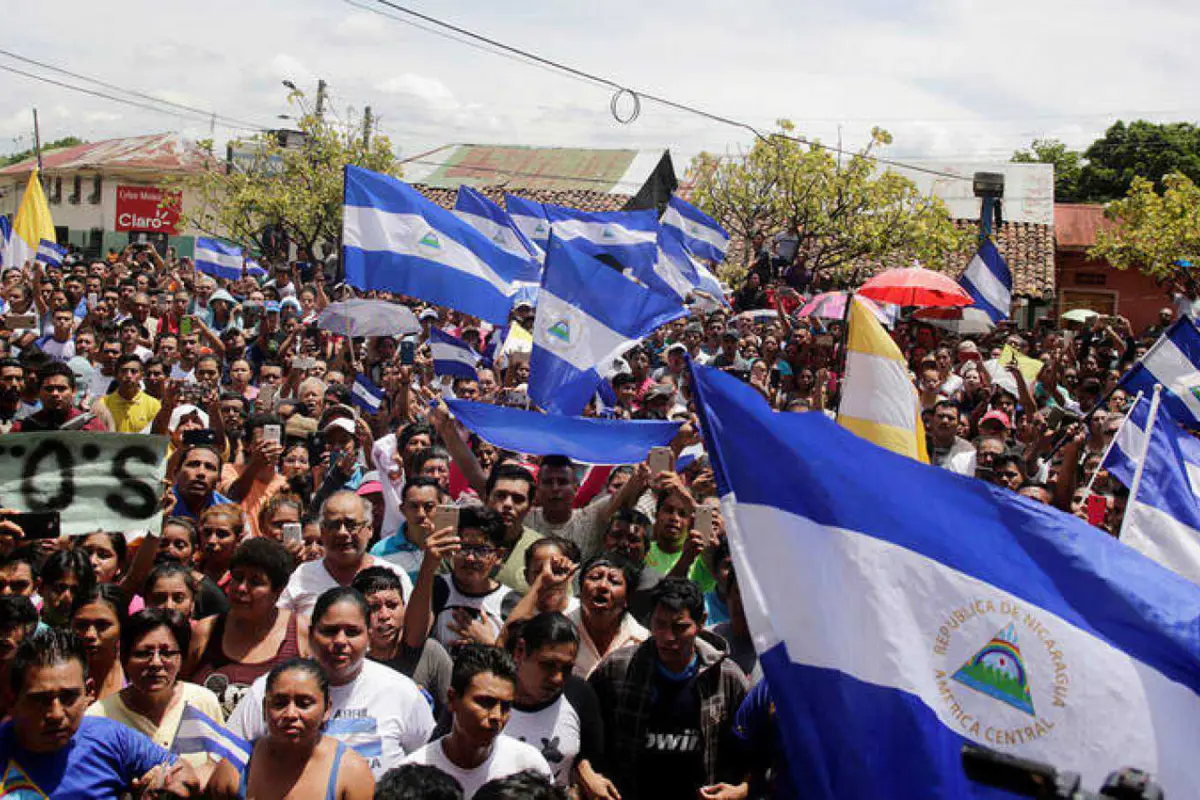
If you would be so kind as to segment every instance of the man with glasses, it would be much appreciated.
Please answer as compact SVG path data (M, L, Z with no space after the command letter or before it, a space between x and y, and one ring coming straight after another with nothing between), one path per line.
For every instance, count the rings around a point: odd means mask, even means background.
M294 571L278 602L279 607L291 610L307 621L318 598L326 590L341 586L350 586L359 572L371 566L381 566L397 574L401 582L405 601L410 598L413 584L403 569L387 561L372 556L366 551L372 535L372 510L369 501L351 491L338 491L328 497L320 508L319 522L325 555L321 560L306 562Z

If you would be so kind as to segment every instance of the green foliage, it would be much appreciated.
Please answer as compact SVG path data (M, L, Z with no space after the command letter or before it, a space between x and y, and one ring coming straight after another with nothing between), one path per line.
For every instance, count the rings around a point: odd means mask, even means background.
M1153 182L1140 176L1133 178L1131 187L1125 197L1108 205L1105 212L1107 217L1117 223L1112 229L1098 232L1096 245L1089 252L1090 258L1106 260L1118 269L1134 268L1154 277L1165 277L1174 271L1173 262L1181 258L1200 264L1200 189L1190 177L1179 173L1172 173L1162 178L1163 190L1159 190Z
M1105 201L1123 197L1132 188L1135 177L1150 180L1161 193L1166 187L1164 177L1176 172L1185 175L1193 181L1200 181L1200 129L1189 123L1174 123L1160 124L1140 120L1127 124L1121 121L1114 123L1101 138L1095 141L1084 153L1087 162L1080 171L1080 198L1096 201Z
M315 253L317 244L338 241L342 228L343 168L350 164L399 177L400 169L388 138L376 132L365 145L361 129L318 118L315 114L305 113L297 125L306 138L302 145L285 149L275 135L267 132L233 144L242 152L253 152L252 162L229 169L214 153L211 169L182 180L179 184L195 202L185 215L189 225L206 234L222 237L255 249L261 233L269 224L281 227L295 244ZM212 141L200 143L212 154ZM297 102L299 95L294 93L291 101Z
M781 119L779 132L757 142L742 158L720 158L701 153L691 166L696 179L692 200L743 243L742 261L748 260L751 240L758 234L792 233L799 238L798 256L809 270L827 269L846 274L867 263L909 263L913 258L934 269L947 267L970 245L970 235L955 226L940 198L923 196L911 181L895 172L880 169L871 157L873 149L891 144L891 135L878 128L872 131L871 144L847 158L790 138L795 125Z
M1015 151L1011 161L1018 163L1045 163L1053 165L1055 180L1055 200L1059 202L1079 202L1082 198L1080 182L1083 165L1083 155L1078 151L1069 149L1062 141L1051 139L1034 139L1029 149Z
M48 151L70 147L86 143L83 139L73 136L67 136L54 141L43 143L42 147L43 155ZM18 163L35 156L35 151L33 147L7 156L0 156L0 167L7 166Z

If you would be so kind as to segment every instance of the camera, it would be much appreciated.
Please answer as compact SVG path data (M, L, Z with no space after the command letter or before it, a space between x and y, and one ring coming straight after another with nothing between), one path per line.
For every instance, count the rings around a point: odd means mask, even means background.
M1061 771L1051 765L1017 757L972 744L964 744L961 755L965 773L970 780L980 784L1004 790L1020 796L1049 800L1100 800L1104 798L1115 798L1119 800L1162 800L1165 796L1161 787L1153 781L1146 772L1133 768L1124 768L1109 774L1097 794L1081 788L1081 778L1077 773Z

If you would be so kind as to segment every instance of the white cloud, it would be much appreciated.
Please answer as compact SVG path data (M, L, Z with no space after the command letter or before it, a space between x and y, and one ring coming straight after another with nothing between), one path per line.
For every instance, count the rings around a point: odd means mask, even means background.
M388 94L412 95L427 104L430 108L443 111L456 109L460 106L453 94L442 81L436 78L410 73L390 77L376 84L376 90Z

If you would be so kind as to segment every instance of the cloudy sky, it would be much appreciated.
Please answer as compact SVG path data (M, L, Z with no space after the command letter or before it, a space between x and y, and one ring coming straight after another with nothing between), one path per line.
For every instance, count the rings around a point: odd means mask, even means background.
M627 85L768 129L778 117L792 118L806 135L853 146L877 123L894 132L893 158L1003 159L1036 136L1054 136L1084 146L1116 118L1199 119L1200 10L1185 0L1011 0L1004 4L957 0L852 0L822 4L781 0L523 0L412 0L410 7ZM59 0L53 4L18 0L5 9L0 48L96 79L263 127L287 125L277 115L291 113L281 80L290 80L314 96L317 77L329 81L332 112L349 121L368 103L404 157L450 142L670 148L683 162L698 151L735 152L751 139L745 131L645 102L637 122L622 126L609 114L610 91L420 30L371 0L274 0ZM75 92L0 70L0 154L30 146L30 108L38 106L45 140L72 134L91 140L169 130L207 137L211 123L197 115L161 113ZM112 94L82 81L0 55L0 64ZM238 132L218 123L215 138L222 141Z

